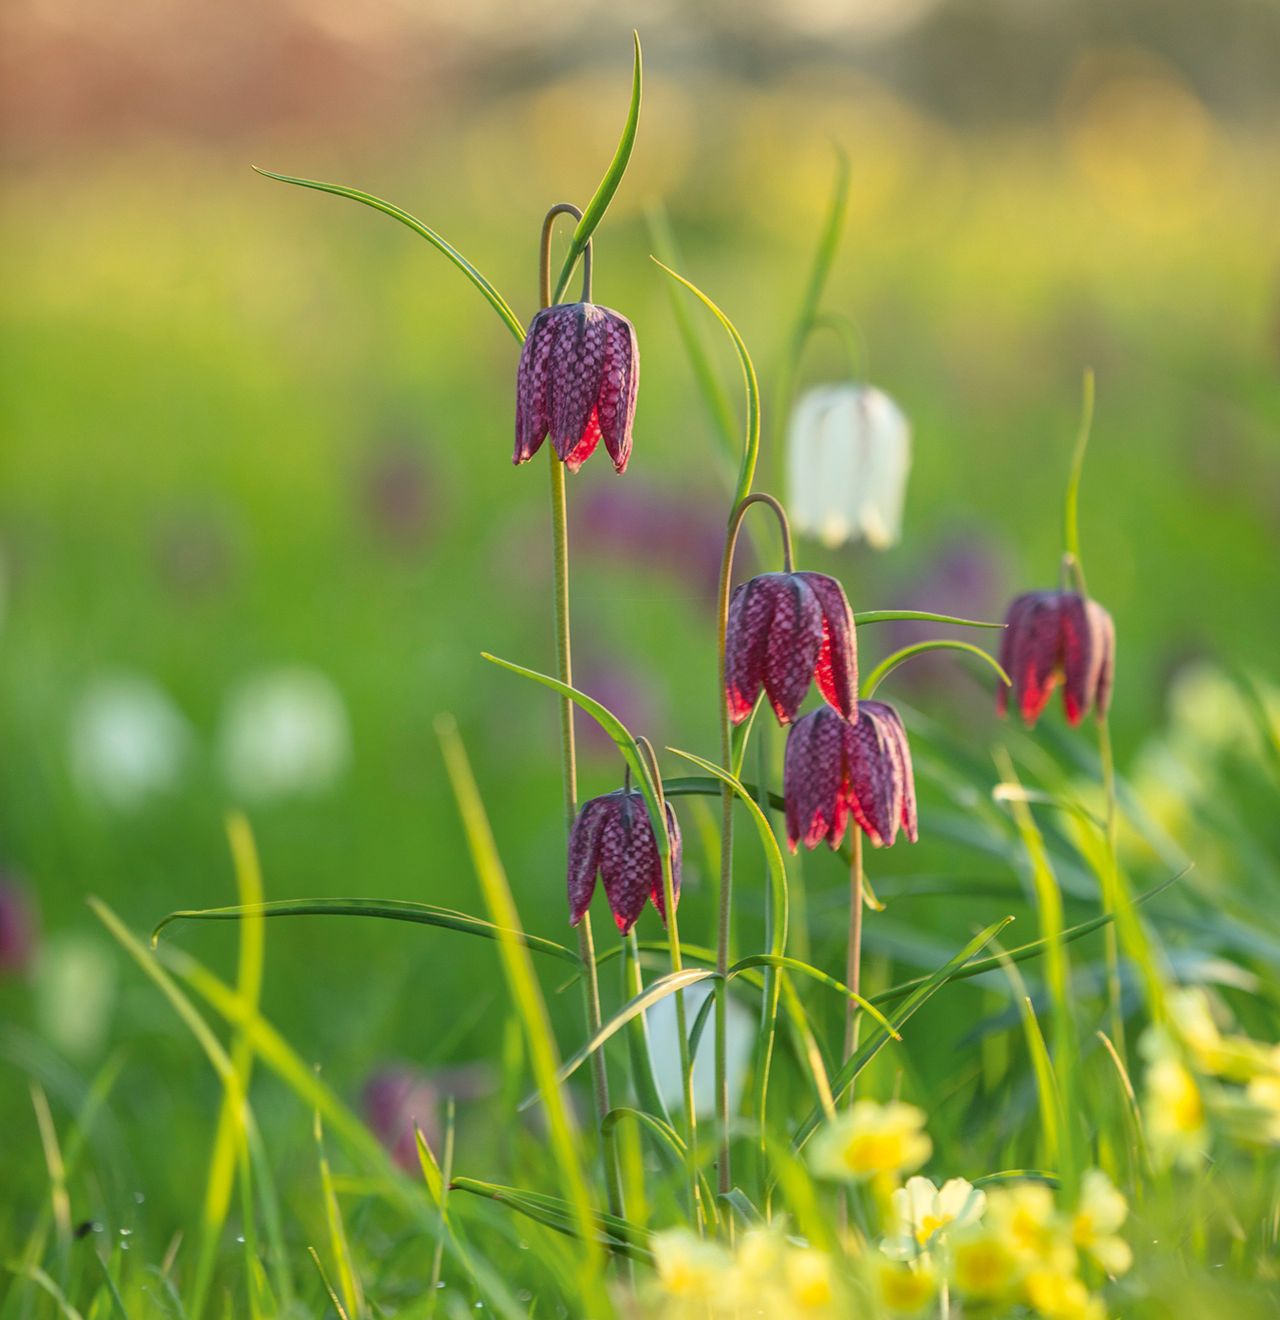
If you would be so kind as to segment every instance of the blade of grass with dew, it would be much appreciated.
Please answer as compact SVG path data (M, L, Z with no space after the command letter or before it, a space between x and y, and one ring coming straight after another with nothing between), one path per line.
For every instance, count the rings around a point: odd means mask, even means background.
M392 217L429 242L463 272L499 316L518 343L523 345L525 334L523 325L502 296L486 277L455 248L434 230L400 207L363 191L346 186L294 176L254 167L257 173L277 181L350 199Z
M308 1245L307 1250L312 1260L323 1285L324 1289L340 1320L350 1320L342 1301L330 1280L317 1251L313 1246Z
M757 375L745 342L726 314L704 293L688 280L656 258L651 258L657 266L693 293L716 317L729 335L740 361L746 397L746 411L744 443L737 484L732 503L734 508L751 492L759 453L760 435L760 395Z
M978 934L958 953L939 968L918 987L891 1018L893 1028L900 1032L906 1021L930 998L953 978L955 973L962 967L1014 920L1011 915L992 924ZM850 1085L891 1037L881 1028L841 1068L831 1083L832 1096L837 1104ZM825 1117L820 1107L810 1113L798 1128L792 1142L796 1150L801 1149Z
M1030 867L1042 934L1046 944L1046 982L1050 998L1053 1027L1053 1049L1051 1060L1063 1118L1060 1154L1055 1158L1069 1190L1074 1194L1079 1170L1076 1126L1077 1104L1078 1053L1075 1023L1069 991L1070 974L1068 958L1063 940L1063 898L1041 835L1028 805L1014 797L1008 803ZM1021 787L1008 751L1000 747L995 754L1002 780Z
M555 286L552 302L558 303L572 276L574 266L581 257L592 235L602 219L623 179L632 154L638 127L642 96L642 54L638 32L633 30L633 79L628 113L619 142L609 166L576 226L570 240L570 247Z
M1011 686L1011 680L997 660L987 652L972 644L952 639L936 639L907 646L885 658L863 682L861 696L865 698L871 698L882 681L900 665L917 656L939 650L951 650L971 655L980 659L992 669L1006 686Z
M242 1109L233 1102L233 1092L224 1089L208 1170L192 1286L187 1308L194 1320L203 1316L237 1170L243 1169L244 1135L241 1126ZM237 813L230 816L226 824L240 906L246 909L260 908L263 901L263 884L257 852L247 818ZM261 916L248 911L240 925L237 982L238 992L256 1009L260 1000L264 958L264 932ZM248 1097L252 1073L253 1047L242 1030L236 1030L228 1053L237 1078L236 1094ZM245 1258L250 1261L257 1255L256 1232L250 1188L242 1185ZM261 1314L261 1303L253 1287L252 1269L246 1271L253 1320Z
M168 973L106 904L91 895L87 901L92 911L148 978L156 985L200 1046L239 1113L239 1122L244 1134L246 1155L255 1169L265 1220L272 1245L273 1286L280 1306L286 1310L292 1303L292 1288L283 1247L283 1234L269 1166L248 1098L240 1090L240 1078L230 1057L198 1011Z
M393 1203L411 1215L428 1231L435 1230L435 1200L424 1206L421 1186L405 1177L376 1138L261 1014L250 1010L236 992L185 951L169 946L159 951L162 962L222 1018L245 1029L253 1043L256 1056L288 1086L308 1111L318 1110L347 1146L380 1174L385 1192ZM458 1253L459 1262L483 1293L489 1306L509 1320L524 1320L525 1313L499 1276Z
M559 943L523 932L505 932L491 922L452 910L414 901L347 898L282 899L253 905L176 911L165 916L152 932L152 948L157 945L161 933L168 925L181 920L241 920L252 917L325 916L370 917L430 925L492 940L511 935L531 951L559 958L579 968L583 965L578 954Z
M466 1177L453 1179L453 1188L502 1203L564 1234L581 1238L584 1227L574 1207L563 1199L522 1189ZM592 1241L641 1260L652 1261L652 1255L648 1245L652 1237L648 1230L619 1217L596 1211L587 1222L586 1229Z
M333 1183L331 1169L324 1143L322 1120L318 1110L314 1112L313 1132L316 1148L322 1198L332 1257L336 1265L339 1287L352 1320L361 1320L367 1314L363 1288L357 1271Z
M580 1226L586 1251L582 1261L582 1291L589 1308L602 1311L607 1305L602 1285L601 1264L591 1233L593 1207L571 1120L560 1085L557 1052L549 1017L527 948L517 940L504 936L498 943L511 996L522 1023L549 1131L550 1141L576 1223ZM521 929L519 917L470 765L453 719L442 716L436 721L436 729L464 832L485 900L495 923L509 931Z

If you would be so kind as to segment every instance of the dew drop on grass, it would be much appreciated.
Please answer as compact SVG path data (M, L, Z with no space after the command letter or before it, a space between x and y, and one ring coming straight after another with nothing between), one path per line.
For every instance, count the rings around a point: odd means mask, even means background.
M243 1245L245 1242L245 1237L242 1235L237 1235L235 1240L237 1244Z

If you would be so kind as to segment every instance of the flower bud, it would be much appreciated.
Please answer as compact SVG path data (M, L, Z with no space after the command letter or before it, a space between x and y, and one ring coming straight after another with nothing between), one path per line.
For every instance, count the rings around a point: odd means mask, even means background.
M815 679L824 698L846 718L857 716L857 659L853 616L842 586L830 576L812 572L784 572L760 575L738 586L731 597L726 638L726 696L732 721L738 725L751 714L763 686L781 724L790 723Z
M619 475L625 470L630 456L639 371L638 349L633 326L623 315L602 306L581 302L549 306L535 315L524 342L517 373L516 437L513 461L517 465L532 459L549 433L556 453L572 473L577 471L602 439Z
M1063 685L1064 706L1068 722L1076 726L1093 706L1101 717L1107 710L1112 685L1115 642L1113 621L1104 607L1074 591L1039 591L1018 596L1009 607L999 661L1012 680L1014 700L1024 722L1034 726L1059 682ZM1001 716L1007 712L1008 690L1001 685L997 695L997 708Z
M572 926L577 924L588 909L599 874L618 929L625 935L632 929L649 897L666 923L662 862L643 794L627 788L589 800L580 810L570 833L568 864L568 894ZM678 904L681 874L681 838L678 823L670 803L665 806L671 853L673 896Z
M904 728L896 711L885 703L865 699L859 703L857 720L849 722L829 707L821 707L796 722L789 734L784 759L784 793L789 845L794 852L801 841L810 850L826 839L833 851L841 843L850 814L876 847L893 845L900 824L912 842L917 840L917 816L912 763Z

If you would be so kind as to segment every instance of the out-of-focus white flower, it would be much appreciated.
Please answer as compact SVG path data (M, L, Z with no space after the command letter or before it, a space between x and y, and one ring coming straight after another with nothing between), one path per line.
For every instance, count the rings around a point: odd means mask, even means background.
M189 725L169 696L148 677L122 674L97 678L86 688L73 709L70 724L70 756L73 778L86 797L122 811L137 809L146 799L176 788L188 761L193 740Z
M245 801L259 801L286 796L319 794L332 786L348 765L352 751L348 715L340 692L327 676L310 668L292 667L255 674L241 681L225 699L218 737L218 761L233 793Z
M881 550L899 540L911 450L910 425L901 410L887 395L870 386L846 384L816 388L803 395L793 411L787 446L789 514L797 532L817 538L830 548L858 538Z
M939 1189L926 1177L917 1175L909 1178L904 1187L895 1190L890 1200L897 1222L896 1232L883 1242L881 1250L892 1259L909 1260L928 1250L944 1233L976 1223L986 1207L986 1194L963 1178L950 1179Z
M811 1166L818 1176L847 1181L860 1181L879 1176L889 1177L918 1168L930 1157L932 1142L924 1129L925 1113L916 1106L896 1101L883 1104L869 1100L860 1100L827 1124L813 1140Z
M34 971L34 1012L39 1031L62 1053L78 1061L92 1056L105 1040L116 996L118 961L100 937L76 931L64 931L47 937L40 947Z
M671 1110L683 1110L683 1083L680 1067L674 996L668 995L645 1013L648 1026L655 1081L664 1103ZM726 1063L730 1109L734 1110L740 1097L755 1040L756 1028L754 1016L729 995L727 1005ZM715 1112L714 1054L708 1034L695 1060L693 1074L694 1104L699 1117ZM691 1027L705 1000L713 992L707 985L696 985L684 991L687 1025ZM708 1022L706 1032L711 1033L714 1024Z

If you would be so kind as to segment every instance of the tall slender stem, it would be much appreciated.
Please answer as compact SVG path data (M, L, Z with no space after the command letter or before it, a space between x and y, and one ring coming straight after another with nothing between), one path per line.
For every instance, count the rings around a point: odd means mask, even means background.
M864 903L862 830L854 823L853 830L850 875L850 909L846 977L846 985L856 993L860 993L862 923ZM849 1059L857 1048L860 1017L853 999L846 1000L845 1014L844 1059ZM854 1086L851 1082L848 1094L852 1104Z
M1099 751L1105 798L1106 869L1103 886L1103 911L1114 919L1105 926L1105 949L1108 995L1112 1028L1112 1040L1121 1061L1127 1068L1119 961L1117 923L1115 918L1119 894L1118 853L1118 818L1115 768L1108 719L1105 713L1098 721Z
M572 670L568 562L566 468L548 444L553 550L553 592L557 650L557 677L566 685L572 685ZM591 1057L591 1077L598 1129L600 1133L608 1202L612 1213L621 1215L623 1210L616 1149L612 1130L603 1129L603 1121L610 1108L607 1069L603 1051L595 1050ZM584 913L578 925L579 952L584 964L584 993L588 1030L593 1037L599 1030L602 1019L598 977L590 913ZM576 758L574 730L574 703L567 696L561 699L562 773L566 830L571 832L577 811ZM549 258L551 233L556 216L569 213L581 220L581 211L565 202L550 209L543 223L540 254L540 304L545 308L550 302ZM584 257L585 296L589 296L591 264L590 244Z
M716 952L715 1013L715 1090L719 1134L718 1189L724 1193L732 1189L727 1068L727 976L731 921L732 875L733 791L727 784L722 790L721 870ZM793 557L789 526L784 509L774 497L763 493L750 493L736 504L729 519L719 581L718 602L718 704L721 727L721 765L733 771L733 728L727 701L727 640L729 600L735 546L745 513L754 502L769 505L780 523L785 571L793 571Z

